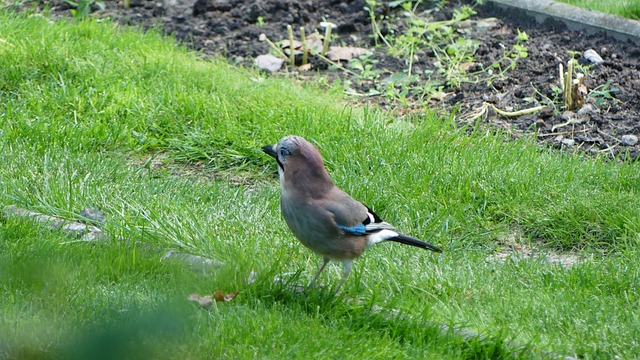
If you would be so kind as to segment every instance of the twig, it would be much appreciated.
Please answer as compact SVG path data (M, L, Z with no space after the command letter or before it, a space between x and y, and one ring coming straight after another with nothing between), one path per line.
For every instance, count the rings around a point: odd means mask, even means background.
M301 35L303 57L302 58L302 65L306 65L308 61L307 44L306 36L305 35L305 31L304 27L300 27L300 31Z
M322 55L325 56L328 50L332 31L332 24L328 23L325 29L324 37L323 40L323 44Z
M344 71L352 75L352 76L359 77L359 75L352 71L346 68L340 64L332 61L322 54L317 53L314 55L331 65L335 66L343 71Z
M560 128L565 126L574 124L578 124L582 122L582 120L578 119L572 119L574 118L570 119L567 122L559 124L552 126L552 127L551 131L553 132L556 130L554 129ZM573 130L572 132L574 132Z
M567 73L565 77L563 86L564 94L565 107L568 111L573 109L572 88L573 75L574 67L574 63L573 59L568 61Z
M588 130L589 129L585 129L581 130L571 131L555 132L543 134L537 134L538 137L542 137L553 136L561 135L572 134L580 132L587 132Z
M292 27L291 25L287 25L288 36L289 40L289 60L292 67L296 66L295 65L295 51L293 43L293 32Z
M535 107L512 112L504 111L499 109L492 104L487 105L491 106L494 111L500 115L510 117L520 116L528 114L531 114L542 110L546 108L546 106L544 105L540 105Z
M596 129L596 130L599 134L604 135L615 140L620 143L622 142L621 140L603 131L599 129Z
M271 47L274 50L278 53L278 55L285 59L287 58L286 54L277 46L263 33L261 35L260 33L259 40L262 41L266 41Z

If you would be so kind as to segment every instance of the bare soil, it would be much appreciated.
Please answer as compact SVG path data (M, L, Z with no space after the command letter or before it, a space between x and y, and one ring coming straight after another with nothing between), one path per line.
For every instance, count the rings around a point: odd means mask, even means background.
M529 40L524 43L528 50L528 57L520 60L504 79L444 88L445 97L434 99L408 94L409 105L400 105L383 96L370 96L365 99L394 110L399 114L421 108L422 104L448 111L456 109L460 124L470 121L467 114L476 113L487 102L500 109L513 111L532 107L531 99L554 99L552 84L558 84L558 66L573 58L571 51L579 55L591 48L605 60L601 65L591 65L583 82L590 91L606 84L613 99L595 96L585 97L586 107L572 112L563 111L560 105L527 115L507 117L488 110L480 119L480 125L505 130L514 137L535 134L538 141L550 146L597 155L602 154L619 159L634 160L640 156L640 142L633 143L634 136L640 138L640 47L602 36L570 31L560 24L549 22L541 25L520 16L503 12L496 14L487 6L477 8L470 27L456 30L480 41L475 58L479 67L487 66L503 56L504 50L515 43L518 30L526 31ZM334 33L338 38L331 43L372 49L379 68L386 74L400 73L407 63L388 56L383 48L374 48L371 21L363 0L133 0L127 10L120 1L104 1L105 9L92 6L94 17L108 17L121 23L146 28L157 25L190 47L205 54L222 54L231 62L252 67L257 56L269 53L270 45L258 39L262 33L275 42L287 38L287 24L298 30L302 25L308 35L319 29L320 22L327 20L337 25ZM372 80L357 79L314 58L312 71L305 72L284 66L280 72L310 80L318 74L331 80L348 78L352 90L365 94L372 86ZM20 9L49 9L53 17L70 17L70 5L60 0L41 0L21 4ZM468 1L453 0L444 5L428 2L423 6L437 8L430 13L433 20L449 19L456 8ZM413 65L414 73L435 71L437 60L430 51L421 51ZM403 17L401 7L390 8L387 2L378 1L375 14L389 19ZM397 35L403 31L402 27L381 21L380 26L384 35L394 31ZM496 25L485 30L479 24L495 15L499 19Z

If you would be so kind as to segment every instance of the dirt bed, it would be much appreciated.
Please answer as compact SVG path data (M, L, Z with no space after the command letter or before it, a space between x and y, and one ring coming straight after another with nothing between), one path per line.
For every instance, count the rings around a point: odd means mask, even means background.
M145 28L159 24L166 32L206 55L220 53L232 62L252 67L257 56L272 52L268 43L259 39L261 34L276 42L287 38L287 24L297 30L304 26L306 34L325 31L319 26L324 20L335 24L333 44L370 49L374 53L367 58L377 74L368 78L351 75L315 57L311 59L312 72L285 65L280 71L310 81L318 74L332 81L340 79L346 90L362 95L353 98L377 103L400 114L427 106L448 111L456 108L458 121L462 124L472 122L505 130L514 137L536 133L538 141L554 147L629 160L637 160L640 151L640 47L601 36L569 31L562 26L554 23L537 24L503 14L495 21L489 7L476 7L477 12L465 26L456 29L456 33L476 40L474 61L469 71L486 68L501 58L515 43L519 30L526 32L528 40L522 43L528 50L527 58L519 59L514 70L506 72L504 78L495 78L489 83L482 81L452 86L444 81L436 93L441 95L408 92L395 100L372 91L377 83L407 69L407 62L389 56L383 47L375 48L371 18L365 0L300 0L187 0L141 1L133 0L127 10L119 1L105 1L103 10L94 5L91 17L109 17L118 22ZM584 104L573 111L565 111L553 87L559 84L559 64L566 66L571 57L578 59L582 67L587 69L583 82L589 95L583 98ZM382 35L397 36L407 29L390 20L404 17L402 7L378 1L375 12ZM427 49L418 49L412 63L412 73L425 78L438 73L438 56ZM434 21L450 19L454 11L466 2L451 1L443 5L428 3L418 10ZM70 6L62 0L38 1L35 8L41 10L48 6L54 17L70 17ZM494 105L497 109L512 112L547 104L546 108L532 113L510 116L497 115L493 107L485 104ZM589 64L581 55L590 48L599 54L603 61L598 65ZM21 9L34 9L34 3L22 3Z

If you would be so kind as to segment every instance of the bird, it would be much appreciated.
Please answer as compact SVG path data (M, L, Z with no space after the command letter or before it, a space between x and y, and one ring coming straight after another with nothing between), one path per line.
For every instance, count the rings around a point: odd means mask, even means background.
M312 144L300 136L290 135L282 138L277 144L263 146L262 151L275 159L277 163L281 190L280 207L283 218L291 231L305 247L322 257L323 261L309 285L312 289L320 275L330 261L342 262L343 268L342 276L335 288L336 293L351 271L355 259L361 256L367 248L384 241L396 242L440 253L443 250L433 245L400 233L389 223L382 220L373 210L353 198L334 184L325 166L320 151Z

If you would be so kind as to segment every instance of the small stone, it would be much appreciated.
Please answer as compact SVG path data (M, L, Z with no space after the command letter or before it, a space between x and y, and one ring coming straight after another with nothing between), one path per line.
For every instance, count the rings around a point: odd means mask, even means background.
M600 55L594 50L592 49L588 49L590 50L586 50L583 54L583 58L592 63L596 65L602 64L604 61Z
M575 113L571 111L564 111L560 116L562 120L568 121L575 118Z
M261 69L266 70L270 72L274 72L279 70L282 66L285 60L274 56L270 54L260 55L255 59L254 64Z
M78 222L100 226L104 225L105 219L104 213L100 210L94 207L86 207L79 214L82 219Z
M638 142L638 138L636 135L630 134L628 135L624 135L621 137L621 141L622 145L629 146L633 146L637 144Z
M574 145L575 144L575 140L571 139L564 139L560 142L564 145L568 147L570 147Z
M593 105L589 104L586 104L576 112L579 116L593 114L598 112L598 109L593 107Z

